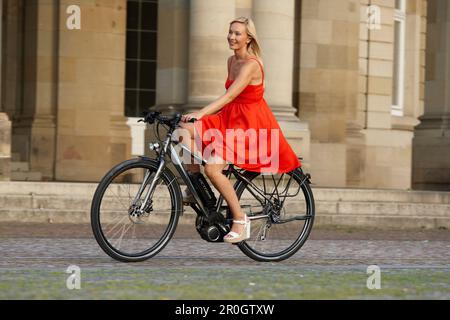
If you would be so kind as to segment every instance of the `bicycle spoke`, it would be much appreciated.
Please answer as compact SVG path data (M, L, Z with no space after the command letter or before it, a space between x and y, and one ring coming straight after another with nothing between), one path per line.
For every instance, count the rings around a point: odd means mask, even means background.
M121 231L121 229L120 229L114 233L111 237L113 240ZM113 229L114 231L116 228L116 226L121 226L126 225L125 223L121 224L118 223ZM125 215L124 219L127 218ZM113 230L109 231L112 232L112 231ZM122 218L121 221L123 220Z
M111 225L121 223L119 222L123 220L123 219L127 217L127 215L120 214L122 215L117 215L117 216L113 218L113 220L108 223L105 227L105 228L103 229L108 230Z
M128 224L128 227L125 230L126 225L127 226L125 223L124 226L123 226L121 235L118 240L119 242L117 246L116 244L116 248L120 250L121 249L122 239L123 241L123 236L127 233L130 228L131 228L132 224Z
M258 243L260 243L265 240L260 240L261 237L263 232L265 232L266 226L266 224L261 224L261 225L258 232L257 233L253 241L253 244L256 250Z
M116 194L115 194L114 190L111 190L112 194L113 192L115 196L113 199L119 203L123 208L124 209L128 211L129 205L130 204L124 204L122 200L121 201L121 197Z
M112 229L108 231L105 235L106 236L114 230L115 230L117 226L120 226L120 222L124 221L123 220L128 218L129 217L125 216L123 217L116 223ZM108 224L105 228L106 231L108 226L109 226ZM113 234L115 235L118 233ZM114 237L115 236L111 237L114 238Z
M132 236L131 237L132 239L136 239L136 233L135 235L136 229L136 224L134 224L133 227Z

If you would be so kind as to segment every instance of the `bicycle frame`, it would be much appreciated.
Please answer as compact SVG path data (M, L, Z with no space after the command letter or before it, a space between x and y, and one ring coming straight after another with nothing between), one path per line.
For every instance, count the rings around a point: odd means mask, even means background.
M181 143L172 139L173 130L169 130L166 138L159 152L157 149L159 167L151 183L140 209L144 210L146 205L156 189L156 185L161 173L167 165L167 162L171 161L195 199L196 203L195 204L199 207L192 206L195 211L200 214L208 217L210 213L203 203L194 186L186 170L185 169L176 149L175 146L180 145L183 150L188 153L189 157L195 159L200 165L204 166L208 163L206 160L191 152L191 150ZM143 182L136 196L134 204L139 199L149 182L150 174L146 174ZM222 195L218 200L216 209L221 208L223 201ZM171 160L166 159L166 156L170 156ZM229 174L236 170L230 169ZM140 157L145 159L147 157Z
M158 161L159 165L156 173L145 196L144 200L141 205L140 210L144 210L146 205L156 189L156 184L160 177L161 173L165 168L168 161L165 156L170 156L172 160L169 162L172 162L183 180L191 192L199 208L201 214L208 216L208 211L194 187L187 172L183 166L182 162L174 146L180 142L172 140L172 137L174 129L170 129L160 151L155 150L158 154ZM147 173L144 178L144 180L135 198L135 203L140 198L148 183L151 175ZM183 145L180 146L204 166L208 163L203 159L196 155L191 153L189 149ZM140 157L145 159L148 157Z
M158 155L158 159L159 167L151 183L140 209L144 210L146 205L156 189L156 185L161 173L167 165L167 162L172 162L196 201L192 207L197 213L207 217L211 214L205 206L195 188L187 172L183 166L182 160L179 155L175 147L179 144L184 151L187 152L190 158L196 160L198 164L204 166L208 163L206 160L192 152L188 147L178 141L172 139L173 131L176 129L170 129L166 137L160 150L155 150ZM253 182L249 180L239 172L231 165L225 173L228 179L233 174L236 178L236 179L247 183L252 186L253 191L257 192L266 202L272 203L272 197L268 197L265 192L265 190L260 190ZM137 201L141 196L146 187L149 182L150 174L147 173L135 199ZM220 196L216 205L216 212L220 209L224 200L222 196ZM254 219L266 217L266 215L261 215L263 216L254 217ZM165 158L170 155L171 161ZM256 194L249 190L253 195L257 198ZM287 187L288 189L292 177L291 177ZM304 183L308 178L301 182Z

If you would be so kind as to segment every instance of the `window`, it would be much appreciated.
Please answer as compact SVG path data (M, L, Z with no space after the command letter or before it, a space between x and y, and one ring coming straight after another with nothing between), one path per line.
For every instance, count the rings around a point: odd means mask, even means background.
M392 115L399 116L404 116L404 88L405 82L404 78L405 68L405 54L406 20L406 0L395 0L394 27L394 49L393 70L392 111Z
M127 22L126 45L126 68L125 91L125 115L128 117L138 117L142 116L142 112L155 104L156 94L156 74L157 20L158 0L127 0Z

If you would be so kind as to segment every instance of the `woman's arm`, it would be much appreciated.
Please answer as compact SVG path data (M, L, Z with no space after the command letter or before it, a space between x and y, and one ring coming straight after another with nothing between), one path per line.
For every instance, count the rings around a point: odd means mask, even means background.
M226 92L226 93L208 105L203 108L198 112L203 116L217 113L219 111L226 105L234 100L248 85L252 79L252 75L260 68L257 62L253 60L248 60L242 67L238 76L231 85Z

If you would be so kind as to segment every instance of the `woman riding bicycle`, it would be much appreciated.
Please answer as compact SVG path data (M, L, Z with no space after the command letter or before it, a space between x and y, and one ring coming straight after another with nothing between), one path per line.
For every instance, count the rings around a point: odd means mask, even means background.
M227 92L200 110L183 116L182 128L188 130L191 138L191 142L186 142L193 152L203 151L203 157L209 162L205 167L205 173L216 188L227 202L233 217L233 223L231 231L224 237L224 241L230 243L237 243L250 238L250 221L241 208L238 198L231 182L221 173L228 162L249 171L265 173L283 173L292 171L301 165L300 161L286 140L273 114L263 97L264 93L264 73L261 58L261 51L253 21L247 18L242 17L231 21L228 36L228 41L230 49L234 50L234 55L228 58L228 77L225 85ZM200 166L196 164L188 164L187 169L191 172L200 172ZM193 119L197 119L196 123L187 123ZM206 155L205 150L213 151Z

